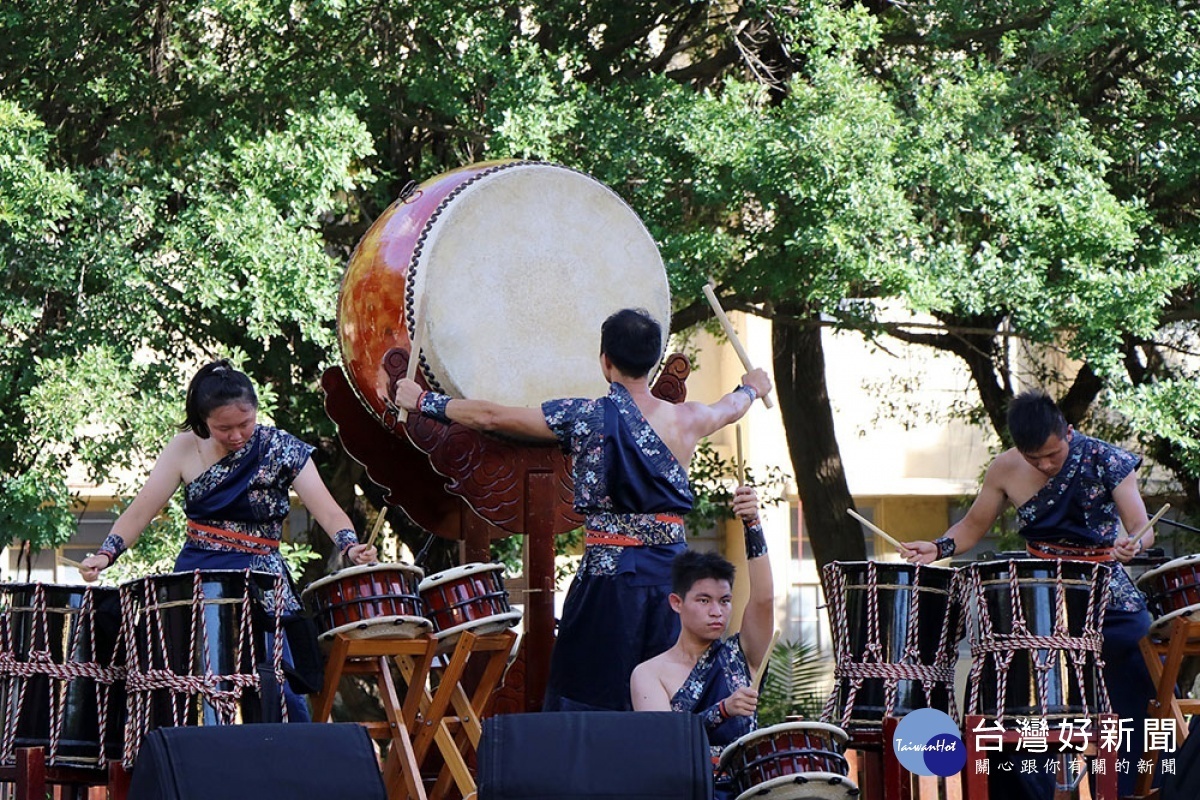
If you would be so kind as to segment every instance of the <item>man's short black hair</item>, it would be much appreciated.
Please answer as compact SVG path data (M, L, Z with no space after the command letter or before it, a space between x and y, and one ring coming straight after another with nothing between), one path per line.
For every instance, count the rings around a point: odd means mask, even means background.
M717 553L686 550L675 557L672 563L672 592L683 599L697 581L710 578L726 582L732 587L736 571L734 565Z
M659 360L662 352L663 332L658 322L644 309L624 309L609 316L601 326L601 350L621 373L631 378L640 378L646 376Z
M1067 436L1068 425L1061 411L1051 397L1041 389L1022 392L1010 402L1007 414L1008 429L1015 446L1019 451L1027 453L1037 452L1053 434L1063 439Z

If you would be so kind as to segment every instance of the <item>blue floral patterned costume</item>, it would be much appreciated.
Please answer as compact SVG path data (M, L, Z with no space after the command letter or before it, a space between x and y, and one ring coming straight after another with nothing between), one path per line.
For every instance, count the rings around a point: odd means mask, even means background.
M685 549L685 534L681 516L691 510L693 499L685 469L649 425L624 387L614 382L607 397L596 399L566 399L544 402L542 409L547 423L574 462L575 507L585 518L588 540L581 566L568 592L553 652L544 707L547 711L603 709L630 710L629 680L634 666L670 648L679 633L679 619L669 606L671 560Z
M749 665L740 644L740 635L736 634L726 639L713 642L701 656L683 684L671 699L671 710L700 714L705 722L714 766L728 745L757 728L757 715L722 717L718 704L739 688L750 686L751 681ZM721 776L717 776L716 797L720 800L731 795L731 787L727 786Z

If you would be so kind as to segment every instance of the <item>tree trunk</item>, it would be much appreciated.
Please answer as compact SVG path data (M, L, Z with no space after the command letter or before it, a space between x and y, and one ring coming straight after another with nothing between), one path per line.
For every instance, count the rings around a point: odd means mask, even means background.
M819 567L832 561L862 561L866 559L865 541L860 524L846 513L853 506L835 433L834 420L825 377L825 363L820 326L815 324L788 324L776 320L773 329L774 374L779 404L808 534Z

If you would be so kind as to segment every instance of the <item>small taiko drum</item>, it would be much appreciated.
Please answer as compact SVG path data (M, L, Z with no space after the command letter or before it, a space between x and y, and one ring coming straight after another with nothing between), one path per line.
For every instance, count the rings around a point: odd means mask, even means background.
M1200 611L1200 554L1186 556L1172 560L1143 574L1138 578L1137 585L1147 596L1151 612L1155 618L1150 630L1152 637L1159 638L1165 636L1174 620L1181 617L1188 617Z
M848 777L849 765L843 754L848 737L843 729L830 724L815 722L786 722L757 730L743 736L732 743L722 752L717 769L718 775L727 776L738 800L761 798L768 800L837 800L858 797L858 786Z
M958 597L957 571L945 568L913 564L869 561L865 562L832 562L823 568L823 582L829 609L835 659L834 686L821 718L851 731L881 731L885 715L900 717L917 708L935 708L957 718L954 689L958 642L964 637L965 623Z
M363 565L342 569L312 583L304 590L302 597L312 611L323 641L330 640L340 633L349 638L415 638L431 631L432 625L424 615L419 585L425 574L420 568L399 563Z
M975 562L964 567L964 602L975 611L971 632L972 665L968 685L968 713L996 719L1001 725L1016 726L1021 718L1046 719L1052 728L1060 722L1107 713L1111 707L1100 663L1103 623L1108 596L1109 567L1105 564L1056 559L1022 559Z
M428 617L434 627L436 639L451 640L468 629L478 635L499 632L517 624L522 616L520 611L512 609L503 582L503 565L488 563L470 563L426 577L420 584L420 591Z
M430 178L379 216L357 246L344 273L338 305L338 331L345 372L360 400L388 429L396 429L391 386L396 376L389 357L419 342L421 369L429 386L455 397L484 398L509 405L536 407L551 398L604 396L609 388L597 366L599 328L604 319L623 308L644 308L669 331L670 297L666 273L657 245L635 212L613 191L589 175L552 163L500 161L472 165Z
M44 747L47 765L105 768L108 760L121 757L125 712L125 688L118 589L92 586L18 583L0 586L0 602L4 605L0 631L0 711L4 719L0 763L15 764L15 747Z
M283 597L275 574L245 570L197 570L138 578L121 584L122 634L128 648L127 666L128 722L124 763L132 767L146 732L161 727L278 722L286 716L283 693L282 638Z

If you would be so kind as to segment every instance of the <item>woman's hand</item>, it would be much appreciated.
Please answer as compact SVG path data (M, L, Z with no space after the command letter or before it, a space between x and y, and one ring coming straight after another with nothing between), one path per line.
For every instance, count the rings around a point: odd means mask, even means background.
M346 559L352 563L358 565L363 565L376 563L378 559L378 554L377 549L374 545L362 544L358 544L347 548L345 555Z
M84 559L80 564L79 572L82 578L88 583L95 582L98 578L100 573L112 564L110 558L104 554L93 554Z

